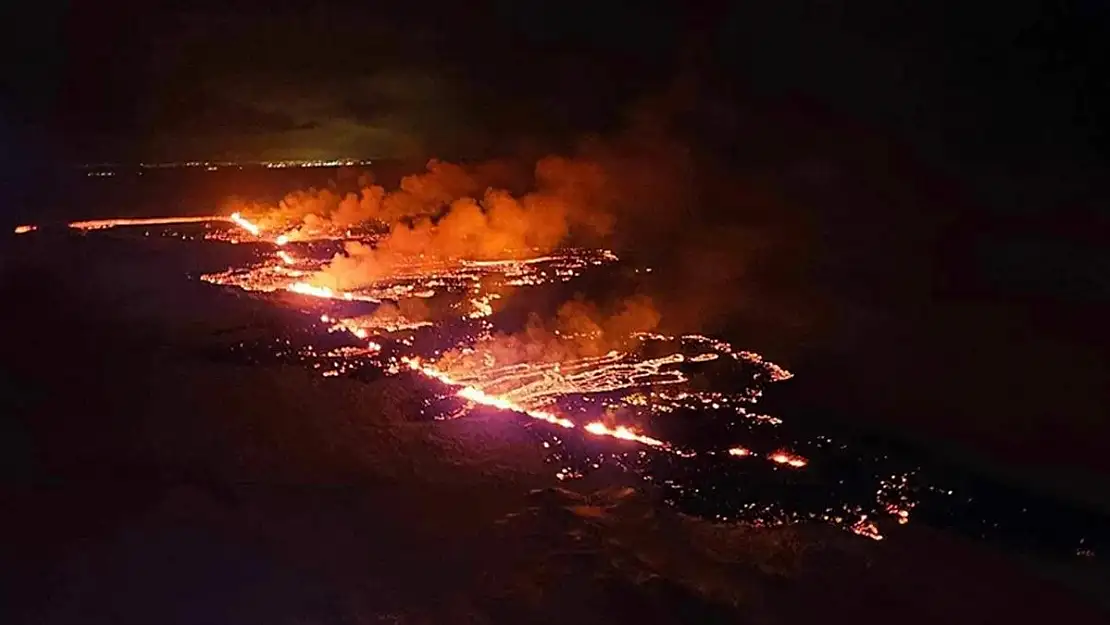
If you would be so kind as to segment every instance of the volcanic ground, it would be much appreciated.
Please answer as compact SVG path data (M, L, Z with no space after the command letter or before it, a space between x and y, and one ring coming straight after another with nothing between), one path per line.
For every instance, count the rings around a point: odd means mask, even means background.
M298 437L339 420L357 423L359 386L391 390L387 451L372 435L334 441L336 465L326 470L358 475L358 466L345 464L351 449L376 450L379 474L429 471L424 464L395 467L416 432L438 441L446 463L460 454L469 463L507 468L539 488L545 475L568 488L537 491L529 512L497 510L510 527L551 522L534 512L548 507L568 512L567 524L620 525L635 575L658 576L651 566L698 571L692 594L713 596L711 605L744 603L732 593L730 575L694 562L706 554L657 553L658 544L632 537L672 522L676 533L712 534L712 552L719 557L723 542L740 539L742 553L760 552L773 560L814 539L802 535L812 531L842 559L870 540L896 543L901 532L920 537L920 525L1027 552L1094 562L1106 549L1110 524L1100 514L1005 487L946 467L933 466L911 449L830 431L787 414L765 414L759 406L765 395L789 391L790 373L756 354L710 336L637 333L605 353L562 352L504 363L491 346L526 327L528 314L551 315L556 303L590 289L634 289L636 277L652 268L629 265L608 250L570 249L509 261L411 259L369 286L346 290L315 286L306 281L340 248L340 238L282 242L241 219L214 218L187 222L85 222L65 231L45 229L21 233L19 243L48 258L54 246L84 246L84 254L128 256L137 244L162 255L157 266L126 270L127 262L88 264L83 289L111 281L125 295L119 320L143 319L145 305L175 319L174 349L183 346L197 358L241 372L236 390L191 382L187 369L169 365L161 388L134 389L150 402L175 403L172 413L189 413L190 396L227 397L229 413L278 404L301 405L296 416L280 415L282 443L295 456ZM265 373L276 369L311 381L312 393L299 393ZM212 322L211 300L239 302L222 322ZM229 457L216 462L230 466L261 466L281 476L282 466ZM90 449L97 449L97 424L84 422L72 436L87 434ZM143 289L143 280L179 285L186 274L189 288ZM346 233L344 237L374 245L373 233ZM52 324L27 331L64 334L68 329ZM152 424L135 436L167 437ZM658 501L668 513L659 518L646 501ZM433 468L431 482L456 480ZM794 546L769 548L760 541L784 541ZM397 615L411 609L411 603L398 599ZM879 553L906 552L908 542ZM250 500L262 515L269 504Z

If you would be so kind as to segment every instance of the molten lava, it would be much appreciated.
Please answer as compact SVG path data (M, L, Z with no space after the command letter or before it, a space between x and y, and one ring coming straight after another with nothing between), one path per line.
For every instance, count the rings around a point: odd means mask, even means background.
M235 212L230 215L230 220L240 227L246 230L251 234L255 236L260 236L261 230L258 226L241 216L239 212Z
M96 230L128 226L150 226L187 224L211 222L227 221L229 217L217 216L203 216L199 217L173 217L128 219L128 218L72 222L67 225L71 228L82 230Z
M601 349L589 325L545 336L506 337L495 333L505 292L521 298L520 290L556 288L593 269L620 261L608 250L562 249L526 258L487 260L441 258L419 255L393 257L377 278L354 289L317 279L338 245L329 239L305 240L304 235L263 238L263 229L237 212L225 218L167 218L78 222L70 226L90 230L127 225L159 225L223 220L273 248L254 250L255 262L201 277L209 283L263 293L286 291L313 299L296 305L309 307L329 333L345 333L357 346L315 354L331 360L329 366L314 365L327 378L346 374L365 359L389 374L405 369L433 382L471 407L484 407L516 414L536 422L549 451L565 448L561 432L579 433L566 440L625 441L636 445L609 444L611 457L645 462L654 457L669 457L671 462L726 462L716 470L752 470L750 459L765 459L774 467L803 470L810 462L772 434L783 420L753 410L766 385L789 379L792 374L753 352L738 350L727 342L702 335L671 336L654 332L634 332ZM821 519L870 538L882 538L859 505L845 503L842 509L833 507L783 515L751 508L738 516L760 524ZM680 414L708 416L731 424L728 436L695 445L674 442L659 434L661 423L678 419ZM881 483L872 510L906 523L914 503L909 497L906 477ZM748 381L723 392L704 382L724 375L738 376ZM208 231L208 240L238 242L232 231ZM567 480L583 473L580 469L564 465L555 476ZM368 234L359 245L374 246L377 239ZM669 486L682 492L678 482Z
M799 468L806 466L809 462L804 458L785 451L777 451L768 456L771 461L781 465Z

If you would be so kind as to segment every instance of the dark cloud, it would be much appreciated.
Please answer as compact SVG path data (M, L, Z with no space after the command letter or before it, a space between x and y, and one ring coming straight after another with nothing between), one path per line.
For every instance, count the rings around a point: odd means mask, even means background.
M110 12L91 5L75 5L55 19L63 31L57 94L41 93L54 109L41 111L70 149L89 158L120 158L122 152L166 151L179 134L183 151L211 153L241 152L259 146L268 151L352 149L356 156L379 156L391 150L418 151L449 157L466 151L487 152L526 135L570 136L614 118L633 91L650 87L636 82L659 71L668 39L666 19L645 20L652 12L643 8L631 22L609 11L598 11L587 24L561 9L524 14L506 4L491 12L460 4L434 3L424 6L387 6L332 2L324 6L293 11L279 7L163 10L138 5ZM363 144L336 134L351 131Z
M761 98L798 97L872 123L935 151L939 163L985 151L1017 153L1109 136L1105 115L1106 14L1090 2L1069 10L1061 4L1022 0L1001 11L967 9L962 3L940 2L896 10L879 1L854 2L849 9L826 3L706 3L683 10L674 3L482 3L323 3L295 10L275 5L212 6L170 12L153 4L127 3L108 10L94 3L77 3L21 23L16 41L36 43L8 57L34 59L12 75L18 108L9 115L29 118L54 131L61 145L93 158L146 149L150 134L164 134L167 144L179 129L199 130L210 142L191 135L183 139L191 151L243 151L248 143L278 149L280 132L309 152L341 147L377 154L403 145L439 154L491 151L521 138L546 142L613 128L629 105L693 68L712 87L729 92L733 110ZM365 146L335 134L353 129ZM222 100L250 110L235 110ZM317 136L321 145L304 144Z
M313 120L299 120L286 112L260 109L251 105L211 97L194 108L177 109L166 119L158 120L157 127L164 132L171 134L188 134L205 136L216 135L228 132L238 135L254 135L316 129L321 126L320 122Z

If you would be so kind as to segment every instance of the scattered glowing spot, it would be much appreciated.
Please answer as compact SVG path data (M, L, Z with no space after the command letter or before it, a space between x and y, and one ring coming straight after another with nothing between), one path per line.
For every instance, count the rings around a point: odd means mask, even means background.
M852 525L850 529L853 533L878 541L884 540L875 523L869 520L866 514L860 517L859 521Z

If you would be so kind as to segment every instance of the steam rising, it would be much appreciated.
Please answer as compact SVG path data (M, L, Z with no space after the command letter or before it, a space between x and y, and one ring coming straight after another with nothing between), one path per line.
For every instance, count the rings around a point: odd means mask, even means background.
M514 334L495 334L472 348L445 353L436 366L453 374L483 367L542 362L563 362L585 357L599 356L608 352L625 348L635 333L653 331L662 319L650 298L642 295L635 295L607 307L602 307L579 297L564 303L559 309L554 320L546 322L534 313L530 315L524 331Z

